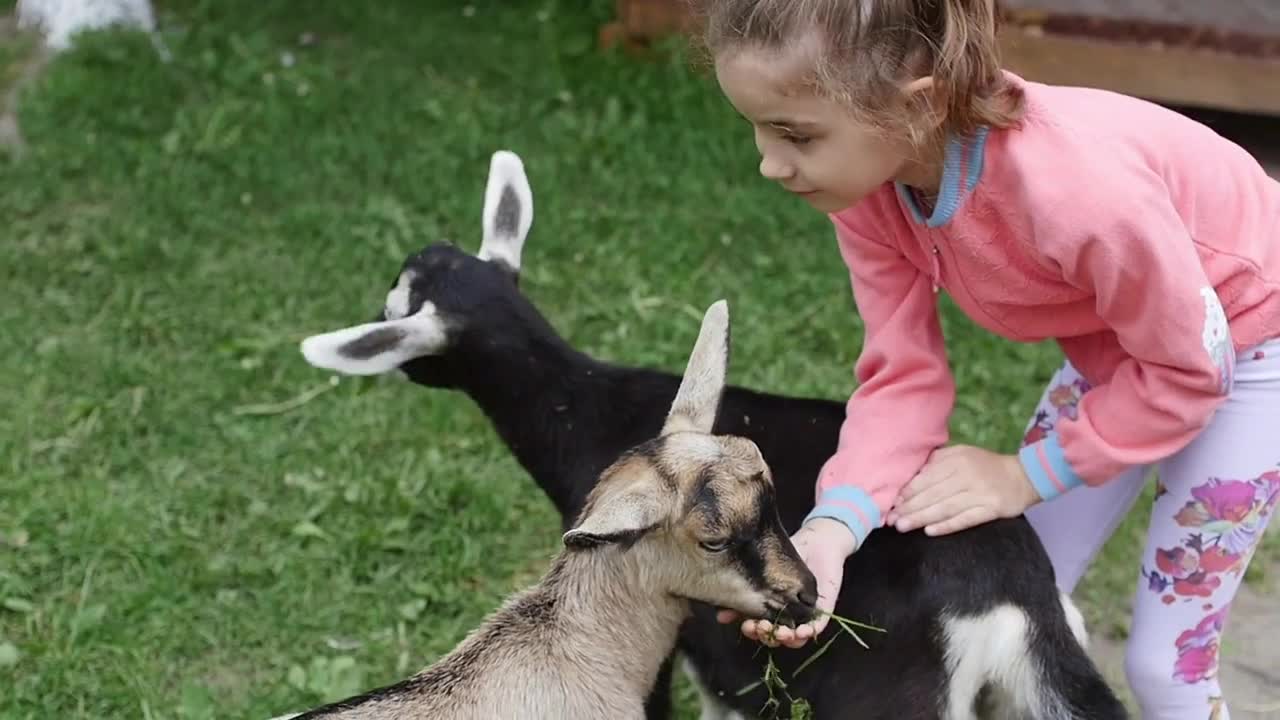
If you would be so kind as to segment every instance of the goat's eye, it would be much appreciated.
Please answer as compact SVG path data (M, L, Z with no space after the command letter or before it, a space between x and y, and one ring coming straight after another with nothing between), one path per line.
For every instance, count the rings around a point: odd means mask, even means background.
M703 541L699 543L700 547L709 552L715 553L722 552L730 547L732 543L731 539L719 539L721 540L707 541Z

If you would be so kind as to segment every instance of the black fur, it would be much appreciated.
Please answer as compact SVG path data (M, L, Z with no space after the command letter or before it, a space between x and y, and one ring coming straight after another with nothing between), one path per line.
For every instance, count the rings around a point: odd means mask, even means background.
M902 720L938 718L945 682L939 619L945 614L980 614L1003 602L1023 608L1034 624L1034 643L1049 680L1081 717L1103 720L1127 717L1123 707L1070 633L1047 555L1025 518L994 521L953 535L929 538L919 531L902 534L891 528L877 529L847 562L836 614L886 629L861 633L870 651L845 636L798 677L791 674L817 647L765 649L741 636L737 624L719 625L713 608L695 602L693 618L683 628L678 643L712 691L748 716L764 706L767 696L763 686L739 696L738 691L760 680L770 651L792 696L807 698L817 718L849 717ZM446 354L415 359L400 366L416 384L464 391L483 409L506 444L555 505L568 529L601 471L628 449L658 435L680 381L679 374L602 363L570 347L518 290L513 278L499 266L476 259L450 244L433 245L405 262L418 271L411 294L411 311L428 299L456 325ZM713 431L747 437L758 445L774 476L780 517L788 533L795 532L814 502L814 482L823 463L833 454L845 412L843 402L776 395L729 385L724 394ZM649 718L668 717L669 700L651 696ZM663 673L654 695L669 693L669 673ZM836 631L833 622L818 643Z
M643 528L627 530L604 534L592 534L582 533L566 536L565 541L566 546L575 549L588 549L607 544L615 544L624 549L630 549L643 536L657 528L657 525L651 525Z
M719 526L723 521L723 514L721 510L720 501L712 485L713 475L705 470L696 482L696 489L690 495L686 503L685 512L690 512L697 508L702 515L706 518L708 523L714 526Z

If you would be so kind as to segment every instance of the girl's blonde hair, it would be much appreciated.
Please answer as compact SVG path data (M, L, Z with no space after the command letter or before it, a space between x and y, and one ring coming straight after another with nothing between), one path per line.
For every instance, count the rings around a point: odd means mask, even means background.
M815 89L842 103L861 119L883 130L906 130L910 139L919 143L934 127L966 136L981 127L1003 128L1017 124L1023 109L1022 92L1002 74L996 37L999 15L994 0L688 0L703 22L705 50L714 55L747 47L775 51L799 47L812 32L817 40L812 75L804 79ZM901 88L905 81L927 75L934 77L934 92L917 93L904 106Z

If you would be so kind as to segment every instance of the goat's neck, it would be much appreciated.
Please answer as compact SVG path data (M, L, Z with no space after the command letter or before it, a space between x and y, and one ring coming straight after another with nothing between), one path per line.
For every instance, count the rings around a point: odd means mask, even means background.
M670 564L672 558L655 556L655 551L642 543L627 550L611 547L568 553L562 556L548 581L548 589L555 595L562 610L566 652L590 675L607 679L611 683L625 684L628 691L643 695L648 693L663 661L673 649L679 628L689 611L688 602L669 593L661 579L655 576L654 569Z
M492 347L493 357L477 359L475 380L462 388L479 406L520 464L528 471L568 522L589 488L577 487L571 468L582 461L583 448L599 446L594 437L606 429L606 423L624 421L622 417L608 417L605 412L619 410L606 406L627 375L570 347L557 334L541 334L515 347Z

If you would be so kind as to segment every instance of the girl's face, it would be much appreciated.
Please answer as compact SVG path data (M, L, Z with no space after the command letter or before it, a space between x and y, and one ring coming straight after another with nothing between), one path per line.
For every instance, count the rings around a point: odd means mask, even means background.
M856 122L844 108L803 88L796 80L804 68L804 52L774 53L753 49L742 49L716 56L715 68L718 83L731 104L752 124L756 144L761 156L760 173L821 211L836 212L859 202L887 181L897 179L930 191L938 183L923 166L909 159L914 155L908 143L892 141L884 134Z

